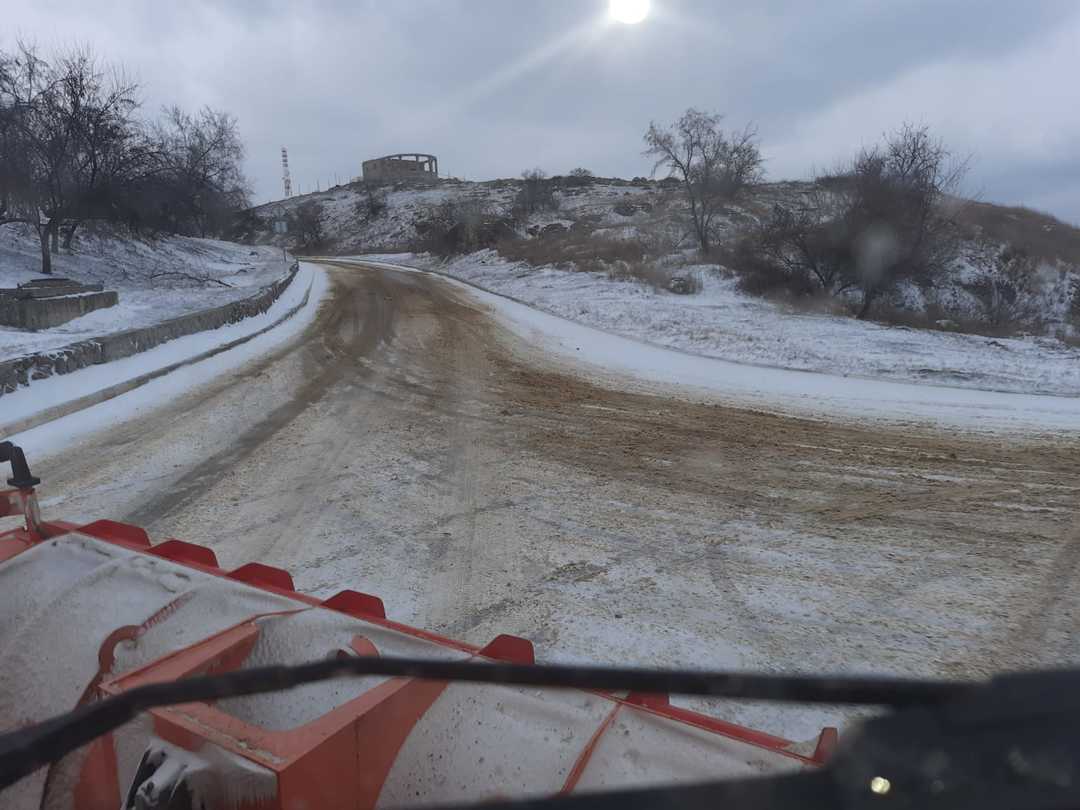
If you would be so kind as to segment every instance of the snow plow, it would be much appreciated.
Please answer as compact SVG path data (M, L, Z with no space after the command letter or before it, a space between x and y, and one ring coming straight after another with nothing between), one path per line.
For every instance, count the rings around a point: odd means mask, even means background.
M967 685L939 683L809 679L565 666L536 666L530 641L504 634L478 647L391 620L378 597L347 589L325 600L295 591L289 573L254 562L223 571L211 549L171 538L153 545L141 528L107 520L80 525L42 520L33 490L38 483L19 448L0 442L0 460L12 464L11 489L0 491L0 519L22 523L0 533L0 802L3 808L246 810L483 806L660 807L769 806L856 807L903 784L903 767L881 768L892 757L889 734L837 761L837 732L830 727L804 745L673 705L666 693L902 706L939 704L967 694ZM917 794L927 808L941 806L943 776L930 783L921 760L907 769L929 785ZM927 729L941 727L934 714Z
M825 762L836 737L828 728L810 748L671 705L665 696L589 690L548 690L506 685L485 686L405 677L345 676L283 692L156 708L48 768L43 768L8 789L3 807L63 806L80 808L171 807L175 796L189 794L207 808L342 808L419 806L440 802L554 794L617 786L800 770ZM79 527L40 519L30 472L20 450L9 448L14 488L0 493L0 515L22 515L24 524L0 536L0 649L6 673L0 691L4 730L24 727L142 686L253 667L364 657L413 658L447 662L534 663L533 647L526 639L503 635L480 648L392 621L378 597L347 590L323 601L295 591L289 573L254 562L225 572L209 549L173 539L154 545L138 527L103 520Z

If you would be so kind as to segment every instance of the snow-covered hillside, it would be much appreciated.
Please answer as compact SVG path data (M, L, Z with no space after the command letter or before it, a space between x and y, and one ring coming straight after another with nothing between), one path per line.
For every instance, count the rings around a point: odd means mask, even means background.
M138 239L106 228L80 230L70 252L62 251L53 258L54 276L70 278L89 284L99 283L120 293L118 306L98 310L54 328L33 333L0 326L0 360L51 349L102 334L150 325L173 317L247 297L285 273L288 266L280 249L266 246L247 246L215 240L184 237L165 237L154 240ZM39 276L40 253L36 236L21 225L0 225L0 288L9 288Z
M335 187L329 190L265 204L251 211L264 223L257 242L293 246L294 239L289 235L274 235L270 222L294 212L305 202L318 202L322 207L326 240L324 249L339 253L412 248L417 236L416 224L430 216L437 207L447 202L477 202L493 216L506 216L521 185L517 180L470 182L448 180L434 187L387 187L376 192L385 202L385 210L372 217L366 209L367 190L359 183ZM672 196L650 183L642 184L599 182L588 187L565 189L559 193L559 211L535 213L530 217L529 226L559 223L587 222L598 227L623 226L629 219L615 212L613 208L622 201L645 202L650 209L661 199L667 200Z
M259 240L289 245L291 236L271 236L268 222L288 215L306 201L322 204L325 239L320 252L347 255L413 252L422 243L416 226L435 216L443 203L472 207L516 230L516 238L500 238L490 248L440 262L427 255L413 260L588 325L696 353L743 362L817 371L1013 391L1080 395L1080 350L1076 349L1080 314L1080 231L1036 212L977 203L962 206L963 250L949 272L929 286L900 285L882 300L877 323L857 321L849 315L856 302L842 298L804 299L794 302L753 297L739 291L737 266L704 265L696 255L681 191L667 182L598 180L582 185L558 181L555 208L512 221L509 216L522 181L446 182L432 188L396 187L377 192L384 205L373 211L368 204L371 192L358 183L262 206L253 213L266 223ZM1027 319L1004 326L990 322L977 290L1004 244L1028 245L1035 262ZM719 221L721 248L780 205L796 207L813 198L812 184L791 182L761 185ZM670 295L672 279L678 279L692 295Z
M802 312L738 292L735 281L706 266L683 268L700 278L700 293L679 296L632 279L612 279L603 274L548 267L538 269L506 260L489 250L445 262L412 254L376 254L365 258L437 271L516 299L547 312L612 333L695 354L755 365L900 381L1009 392L1080 396L1080 350L1051 338L1001 338L877 324L838 315Z

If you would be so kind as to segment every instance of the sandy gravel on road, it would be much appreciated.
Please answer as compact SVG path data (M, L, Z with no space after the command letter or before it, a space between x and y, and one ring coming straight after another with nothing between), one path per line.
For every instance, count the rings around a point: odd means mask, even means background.
M78 520L106 516L142 523L157 537L175 536L214 547L224 565L256 560L290 569L299 588L325 596L346 587L382 595L392 617L481 642L502 631L530 637L542 658L803 671L835 670L972 677L1012 667L1080 662L1080 636L1074 628L1080 600L1080 450L1075 439L1031 442L837 425L601 386L515 342L465 292L423 275L339 268L332 271L335 289L306 337L143 419L87 441L75 453L40 464L48 513ZM794 737L810 736L836 713L736 707L725 715Z

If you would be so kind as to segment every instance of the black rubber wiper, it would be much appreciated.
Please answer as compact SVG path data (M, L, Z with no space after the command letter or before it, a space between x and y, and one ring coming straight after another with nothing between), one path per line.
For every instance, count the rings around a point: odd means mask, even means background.
M154 707L272 692L345 675L407 677L445 681L541 687L623 690L804 703L874 705L895 710L869 720L847 737L829 764L820 770L792 776L510 802L483 803L485 810L633 807L640 808L683 808L735 806L766 808L974 808L1080 808L1080 670L1006 676L982 683L873 678L763 675L725 672L670 671L361 657L319 661L297 666L275 666L142 686L41 723L0 736L0 789L128 722L138 714Z

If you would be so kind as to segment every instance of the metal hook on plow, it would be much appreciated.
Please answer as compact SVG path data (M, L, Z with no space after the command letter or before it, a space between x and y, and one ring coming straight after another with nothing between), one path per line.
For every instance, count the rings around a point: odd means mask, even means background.
M10 462L12 476L6 482L16 489L0 493L0 516L22 512L26 522L26 530L34 539L42 539L45 535L42 526L34 488L40 483L40 479L32 475L23 450L9 441L0 442L0 464Z

